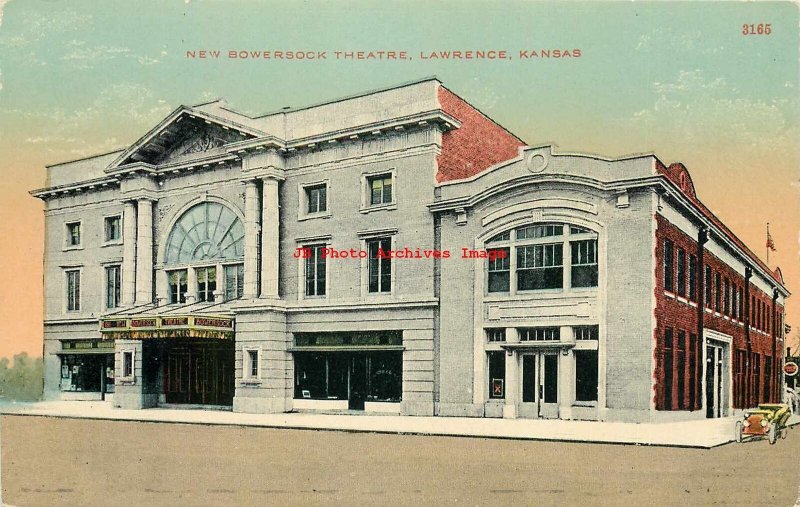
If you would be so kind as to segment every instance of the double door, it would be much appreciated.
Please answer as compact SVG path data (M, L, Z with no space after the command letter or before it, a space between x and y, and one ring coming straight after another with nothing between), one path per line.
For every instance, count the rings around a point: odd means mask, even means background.
M723 378L724 364L723 347L713 344L708 344L706 348L705 383L706 412L706 418L717 418L725 416L723 391L724 377Z
M232 405L234 391L234 349L232 340L216 340L202 341L167 344L164 378L164 395L167 403L222 405Z
M558 418L558 394L559 388L558 355L557 351L548 352L528 353L522 355L522 403L534 404L535 416L543 418Z

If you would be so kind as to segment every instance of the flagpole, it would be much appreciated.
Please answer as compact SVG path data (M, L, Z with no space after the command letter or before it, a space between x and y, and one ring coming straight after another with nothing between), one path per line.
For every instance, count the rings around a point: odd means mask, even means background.
M770 238L769 227L769 223L768 221L766 226L767 230L767 238L766 259L766 263L768 267L769 265L769 260L770 244L769 246Z

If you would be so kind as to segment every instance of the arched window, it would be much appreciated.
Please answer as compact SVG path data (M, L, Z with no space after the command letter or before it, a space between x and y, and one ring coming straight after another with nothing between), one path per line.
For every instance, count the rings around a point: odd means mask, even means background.
M194 300L211 303L216 297L218 275L222 279L220 286L224 288L224 300L235 299L242 296L243 286L243 265L235 262L243 258L244 227L237 215L227 207L217 202L202 202L192 207L182 214L171 230L166 243L164 262L168 275L169 303L185 303L187 295L193 295ZM195 267L169 270L170 266L188 265ZM222 266L222 272L218 273L217 265Z
M598 250L597 233L586 228L564 223L540 223L520 227L497 234L486 242L486 248L490 251L487 267L487 292L493 293L502 292L512 293L537 290L598 287Z

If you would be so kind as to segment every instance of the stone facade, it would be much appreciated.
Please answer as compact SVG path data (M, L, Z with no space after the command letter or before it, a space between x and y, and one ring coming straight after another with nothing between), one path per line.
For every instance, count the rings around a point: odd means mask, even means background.
M48 167L49 187L32 193L45 201L45 397L108 397L119 407L140 408L177 403L231 406L234 411L262 413L298 410L360 410L394 414L490 417L549 417L598 420L670 420L706 416L704 343L719 343L728 395L711 400L728 412L765 398L741 398L732 357L740 349L770 357L775 390L782 352L783 302L788 295L779 274L771 272L697 200L684 167L665 166L652 155L610 160L594 156L556 153L551 147L530 147L433 78L309 107L255 117L238 114L219 101L178 109L126 150ZM750 323L710 311L700 338L696 304L664 287L664 240L695 254L700 230L711 232L703 260L737 287L744 287L744 271L751 273L748 295L759 298L772 323L753 330ZM295 258L302 247L367 252L378 239L395 251L423 252L415 258L396 258L386 263L365 258L329 258L323 262ZM694 364L665 347L664 333L667 327L695 333ZM506 263L462 257L463 251L508 253ZM665 404L665 349L670 351L670 404ZM766 374L749 366L749 389ZM449 251L449 258L423 254Z

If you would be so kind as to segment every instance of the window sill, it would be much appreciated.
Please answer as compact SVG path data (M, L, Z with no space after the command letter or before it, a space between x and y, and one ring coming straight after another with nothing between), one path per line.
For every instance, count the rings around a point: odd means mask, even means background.
M243 387L254 387L261 386L263 382L259 379L242 379L244 380L240 380L239 385Z
M363 214L372 213L370 212L385 210L393 210L397 209L397 203L387 203L389 204L384 204L362 207L359 211Z
M69 251L78 250L82 250L85 248L81 245L77 245L75 246L67 246L62 249L62 251Z
M100 246L102 247L119 246L123 245L123 241L121 240L114 240L116 241L111 241L105 242Z
M595 401L577 401L573 404L573 407L596 408L597 406L597 402Z
M298 221L303 221L317 219L329 219L333 216L331 212L321 212L317 213L311 213L300 215L298 217Z

